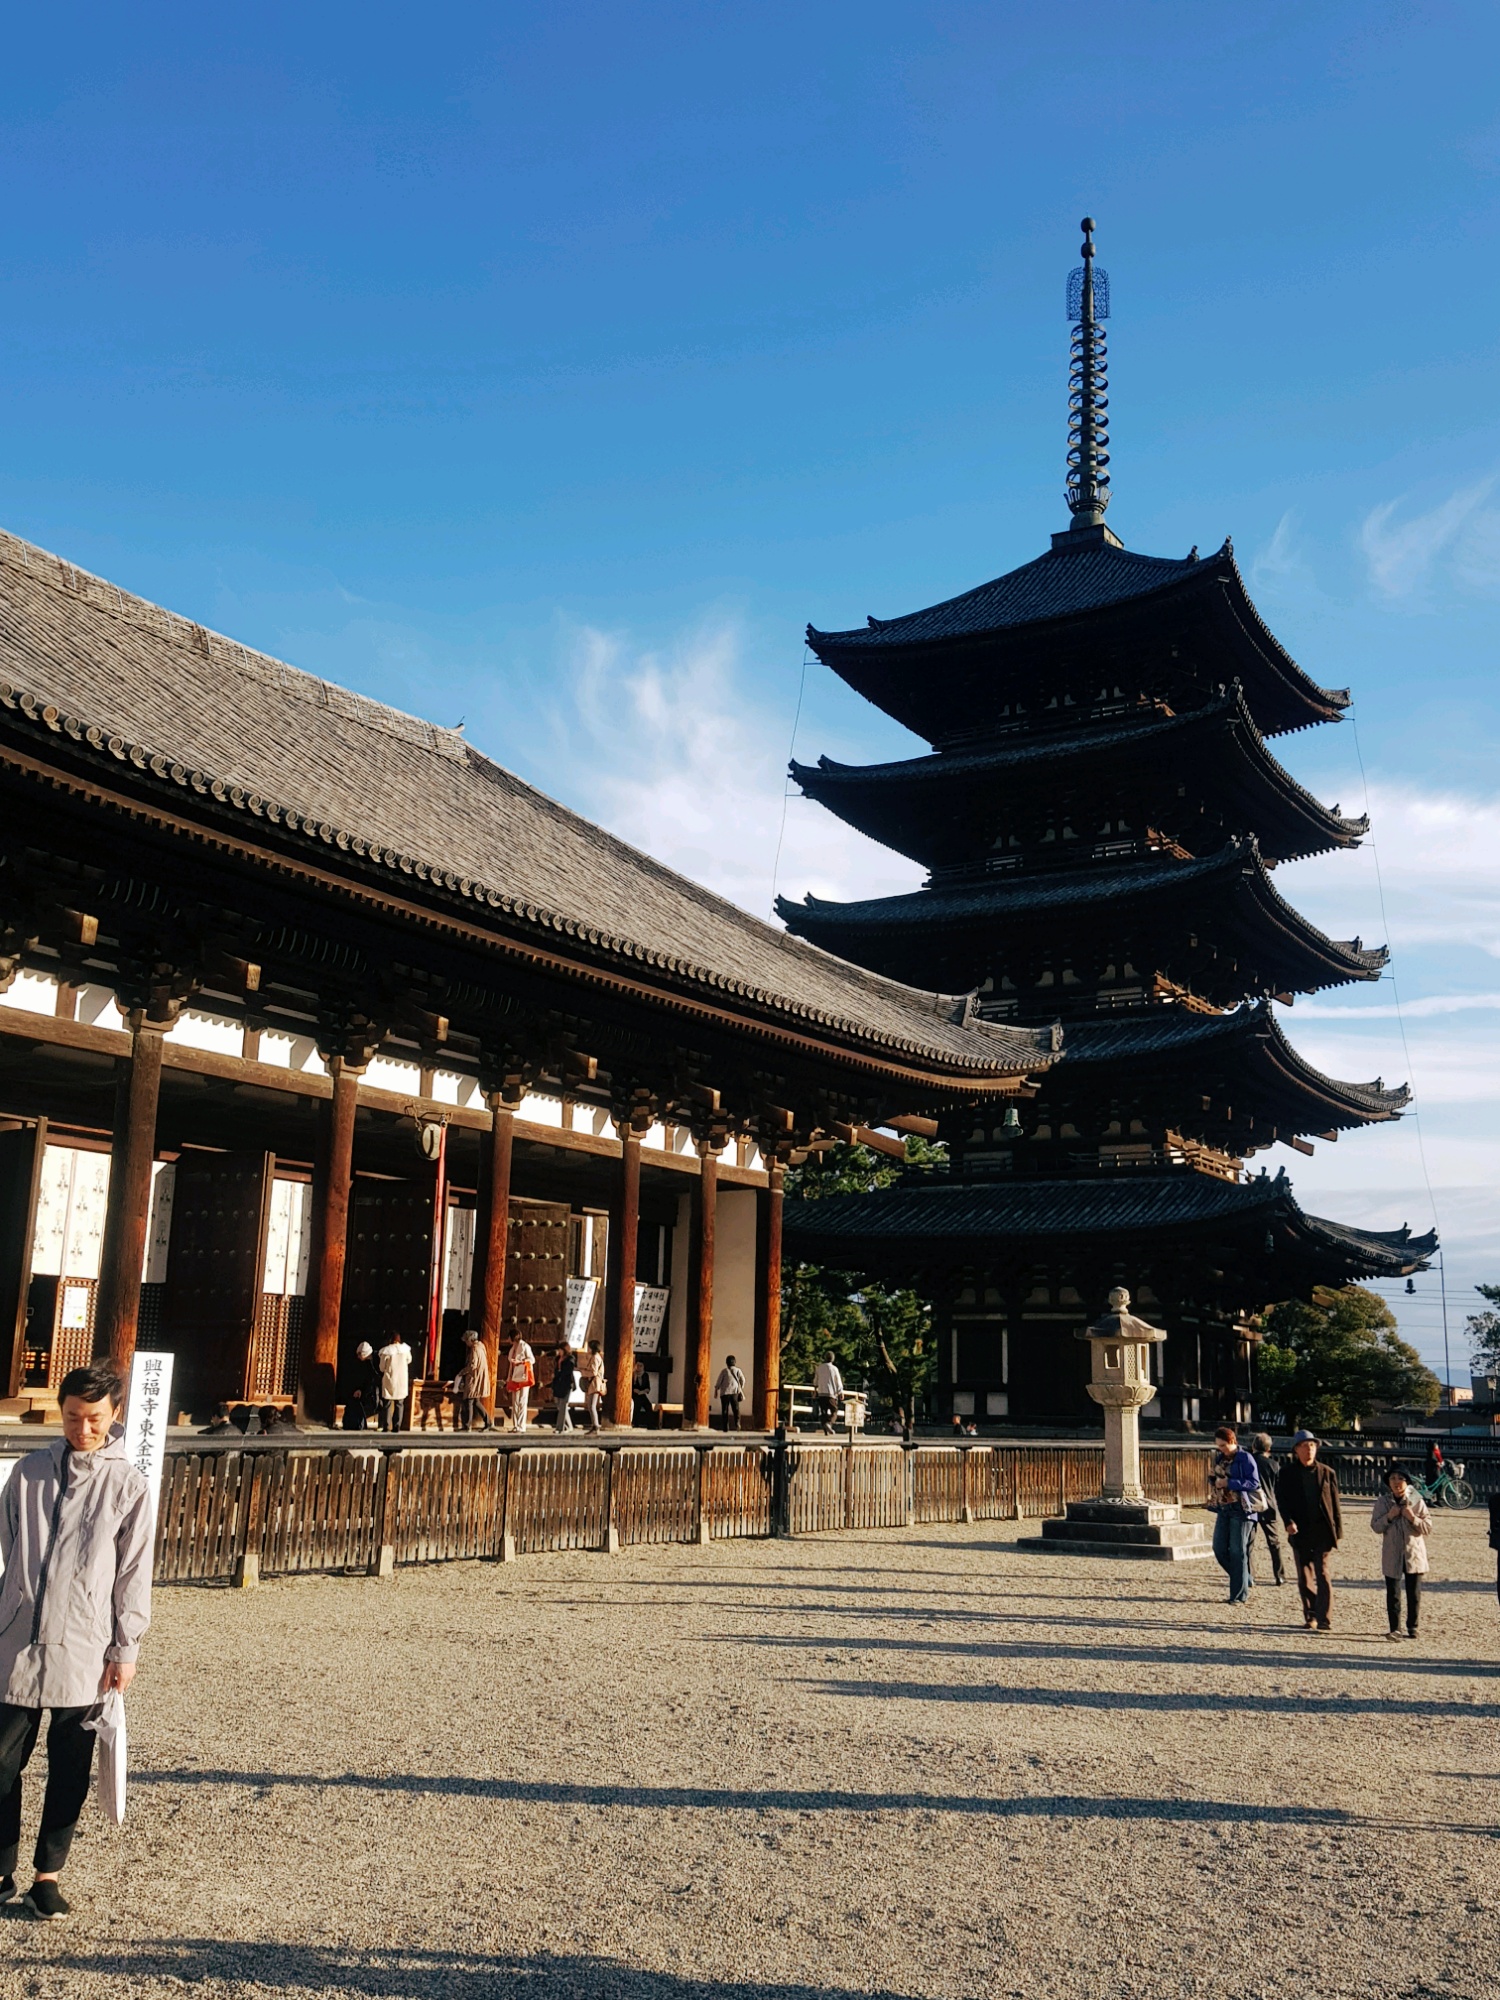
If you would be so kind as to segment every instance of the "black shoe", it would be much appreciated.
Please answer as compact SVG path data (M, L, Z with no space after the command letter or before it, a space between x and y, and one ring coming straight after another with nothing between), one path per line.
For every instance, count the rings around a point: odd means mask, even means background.
M17 1891L15 1880L13 1874L6 1874L0 1881L0 1905L6 1904L15 1898Z
M31 1889L21 1899L21 1906L29 1909L31 1915L40 1920L47 1920L70 1913L71 1906L62 1895L57 1883L51 1880L34 1881Z

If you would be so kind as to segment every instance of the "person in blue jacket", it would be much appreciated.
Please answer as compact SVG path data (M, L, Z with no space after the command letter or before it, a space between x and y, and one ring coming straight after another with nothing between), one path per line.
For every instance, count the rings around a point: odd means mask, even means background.
M1209 1505L1215 1515L1213 1541L1214 1557L1229 1578L1229 1604L1246 1605L1252 1585L1250 1548L1259 1513L1264 1501L1259 1471L1252 1454L1240 1447L1236 1430L1228 1425L1219 1427L1215 1434L1216 1454L1210 1470Z

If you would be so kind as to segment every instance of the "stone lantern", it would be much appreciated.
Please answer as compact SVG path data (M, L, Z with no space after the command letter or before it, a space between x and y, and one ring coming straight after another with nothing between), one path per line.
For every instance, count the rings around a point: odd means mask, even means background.
M1067 1503L1065 1518L1044 1520L1040 1537L1024 1539L1017 1545L1024 1550L1171 1561L1208 1557L1213 1551L1205 1524L1182 1522L1180 1505L1148 1500L1141 1480L1139 1411L1155 1394L1150 1368L1150 1349L1166 1340L1166 1334L1130 1312L1130 1293L1121 1286L1110 1292L1106 1314L1076 1336L1091 1343L1091 1375L1087 1393L1104 1411L1103 1475L1099 1499Z
M1104 1409L1104 1468L1102 1499L1139 1503L1145 1499L1140 1470L1139 1411L1155 1394L1150 1371L1150 1348L1165 1342L1166 1334L1130 1312L1130 1293L1121 1286L1110 1291L1107 1313L1077 1337L1090 1341L1092 1366L1088 1395Z

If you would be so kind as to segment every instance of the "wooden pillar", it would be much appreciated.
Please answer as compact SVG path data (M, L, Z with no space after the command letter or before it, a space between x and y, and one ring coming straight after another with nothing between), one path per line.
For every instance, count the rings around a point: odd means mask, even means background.
M684 1426L707 1429L710 1417L718 1158L705 1144L700 1149L700 1177L693 1204L693 1235L686 1337L686 1370L683 1395Z
M778 1418L780 1380L783 1165L774 1159L769 1163L769 1185L757 1202L757 1309L753 1378L754 1421L762 1430L775 1430Z
M156 1141L156 1120L166 1023L152 1023L132 1009L131 1018L132 1052L117 1071L112 1151L95 1320L95 1351L107 1355L112 1368L127 1374L135 1350Z
M308 1297L300 1371L301 1402L304 1413L315 1421L332 1424L336 1397L339 1331L345 1268L348 1217L352 1180L352 1155L358 1085L362 1068L337 1055L327 1059L332 1081L332 1097L320 1105L319 1143L313 1182L313 1214Z
M491 1127L487 1142L482 1139L476 1209L474 1269L472 1275L470 1319L481 1335L489 1365L491 1389L490 1409L493 1414L499 1384L500 1342L506 1273L513 1143L514 1111L497 1094L490 1096Z
M627 1126L621 1131L621 1157L617 1196L611 1217L608 1252L610 1267L608 1369L612 1421L619 1426L630 1426L632 1413L634 1310L638 1233L641 1140L639 1134Z

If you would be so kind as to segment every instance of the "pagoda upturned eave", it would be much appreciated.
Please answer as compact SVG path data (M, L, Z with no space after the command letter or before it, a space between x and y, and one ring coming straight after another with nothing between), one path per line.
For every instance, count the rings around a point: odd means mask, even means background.
M1054 806L1063 795L1140 797L1158 789L1178 812L1183 797L1237 815L1238 831L1253 832L1263 857L1274 864L1359 844L1370 823L1327 807L1293 778L1268 749L1237 684L1206 705L1178 715L1158 707L1106 720L1010 735L987 746L862 766L845 765L823 756L815 766L791 762L789 772L805 794L872 839L930 868L952 862L959 829L982 828L1002 810L1014 819L1034 795L1040 806Z
M1228 1116L1234 1130L1213 1134L1215 1142L1229 1142L1239 1130L1242 1151L1255 1149L1273 1139L1353 1129L1398 1118L1412 1100L1408 1086L1387 1087L1381 1079L1360 1084L1327 1077L1304 1059L1285 1035L1269 1002L1257 1001L1214 1015L1168 1006L1068 1023L1042 1091L1045 1105L1091 1084L1096 1075L1120 1090L1150 1088L1189 1102L1209 1099L1212 1118ZM1180 1128L1197 1139L1207 1136L1190 1110L1181 1115Z
M1260 1297L1277 1297L1311 1281L1338 1285L1362 1279L1403 1277L1426 1268L1437 1247L1436 1232L1366 1231L1310 1215L1299 1206L1284 1172L1233 1183L1184 1168L1162 1173L1086 1178L908 1182L879 1191L786 1202L783 1235L789 1255L846 1270L917 1269L957 1257L967 1264L1018 1253L1066 1252L1085 1244L1097 1252L1113 1237L1129 1244L1137 1261L1159 1245L1176 1246L1190 1239L1206 1240L1252 1277Z
M1061 663L1085 678L1105 668L1117 675L1135 664L1196 678L1205 691L1239 678L1257 727L1272 736L1341 718L1351 699L1347 690L1322 689L1286 652L1258 615L1227 541L1211 558L1174 561L1103 547L1051 552L987 584L919 612L841 632L807 626L807 643L817 658L872 703L934 745L967 741L984 734L999 709L1042 688L1054 693Z
M1223 972L1210 984L1192 990L1221 1005L1265 992L1307 992L1378 977L1389 957L1385 949L1329 939L1277 893L1252 841L1234 839L1216 854L1186 861L1159 855L1148 860L1010 873L860 902L777 899L777 912L790 930L847 959L908 982L942 973L948 989L996 975L1024 951L1044 947L1057 957L1093 952L1104 938L1135 947L1126 954L1142 961L1154 951L1223 959Z

